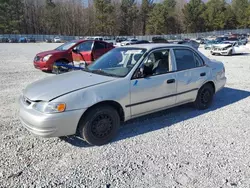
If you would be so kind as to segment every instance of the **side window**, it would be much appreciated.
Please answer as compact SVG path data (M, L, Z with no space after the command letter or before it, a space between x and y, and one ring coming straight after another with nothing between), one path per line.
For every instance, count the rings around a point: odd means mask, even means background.
M106 48L106 44L102 42L95 42L94 49L96 50L105 49Z
M155 75L163 74L169 72L169 67L170 51L165 49L166 50L158 50L153 52L149 55L147 60L144 63L144 67L145 65L148 69L152 70L152 74Z
M80 44L76 47L80 52L89 51L91 51L92 46L93 42L89 41L85 42L84 42Z
M190 50L186 49L175 49L174 52L176 60L177 68L178 71L190 69L198 67L203 66L203 62L201 58Z

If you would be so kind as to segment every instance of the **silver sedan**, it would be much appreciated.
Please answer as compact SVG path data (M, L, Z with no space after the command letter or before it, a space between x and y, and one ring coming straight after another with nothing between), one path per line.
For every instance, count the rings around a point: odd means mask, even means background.
M112 50L84 69L50 77L33 83L24 89L23 93L20 98L20 118L22 123L28 130L37 135L44 137L56 137L77 134L86 140L89 144L96 145L101 145L110 142L116 135L121 122L158 111L187 103L193 102L196 108L203 110L207 108L211 105L214 94L224 87L226 82L225 71L223 63L210 60L201 53L193 48L189 46L174 44L143 44L116 48Z

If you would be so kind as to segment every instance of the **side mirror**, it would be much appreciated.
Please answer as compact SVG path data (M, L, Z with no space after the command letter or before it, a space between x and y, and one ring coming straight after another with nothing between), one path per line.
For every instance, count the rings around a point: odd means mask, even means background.
M152 67L144 66L140 69L142 69L143 75L144 77L148 77L153 75L153 71Z
M135 78L145 78L153 75L153 72L151 68L146 66L144 66L140 68L137 72L135 76Z
M72 49L72 53L73 52L77 54L81 53L80 52L76 47Z

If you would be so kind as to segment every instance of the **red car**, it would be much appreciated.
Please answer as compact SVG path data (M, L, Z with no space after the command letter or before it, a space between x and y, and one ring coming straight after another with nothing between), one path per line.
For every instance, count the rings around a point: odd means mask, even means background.
M83 60L84 61L88 64L90 64L95 60L110 50L114 48L115 47L111 44L103 41L87 40L74 40L76 41L71 41L64 44L60 46L53 50L44 52L38 53L34 59L34 67L43 71L52 71L53 67L54 62L63 62L67 63L75 61L79 61Z

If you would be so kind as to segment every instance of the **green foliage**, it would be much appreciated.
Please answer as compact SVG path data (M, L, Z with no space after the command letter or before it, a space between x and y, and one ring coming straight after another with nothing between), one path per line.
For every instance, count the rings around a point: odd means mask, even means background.
M174 0L164 0L163 3L161 3L155 4L154 8L153 9L150 13L149 16L149 20L147 26L147 33L151 34L155 34L160 35L160 34L173 33L177 31L176 26L179 24L176 22L176 18L175 11L176 1Z
M164 34L165 22L164 6L163 8L162 4L156 4L153 9L149 16L149 19L147 27L147 33L151 34L153 33L157 35L158 35Z
M185 28L187 32L199 32L204 31L205 26L203 17L202 16L205 10L205 6L202 0L192 0L187 4L185 5L183 9L184 19L184 24L186 28Z
M248 26L248 20L249 18L247 14L249 5L249 1L247 0L233 0L232 3L232 9L236 17L236 19L238 23L237 27L240 28L244 28Z
M123 35L133 35L135 34L132 28L134 28L135 20L137 18L138 14L138 10L136 5L136 1L134 0L122 0L120 8L121 12L121 21L120 34Z
M183 31L188 32L200 32L227 29L243 28L250 27L250 0L232 0L232 3L228 3L228 0L188 0L188 4L186 0L122 0L89 0L88 6L83 5L83 0L0 0L0 34L7 33L43 34L82 35L125 35L166 34L172 34L179 33Z
M220 30L224 28L225 24L225 18L226 4L225 0L210 0L206 5L206 9L203 14L205 20L206 26L209 30Z
M153 4L154 0L142 0L141 9L141 13L140 13L142 24L142 35L145 35L146 31L146 25L148 21L149 14L153 7Z
M23 4L22 0L1 0L0 3L0 31L3 33L15 33L17 34L22 32L22 28L21 27L23 19Z
M110 31L110 30L114 23L114 19L112 16L112 15L114 8L111 3L111 0L94 0L94 4L96 11L96 20L97 18L96 28L98 32L98 34L103 35L107 34L111 34Z

